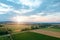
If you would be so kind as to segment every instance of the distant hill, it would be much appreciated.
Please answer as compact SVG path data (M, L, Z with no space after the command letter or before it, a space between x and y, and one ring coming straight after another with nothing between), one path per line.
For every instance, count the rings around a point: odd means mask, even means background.
M20 22L20 24L60 24L60 23L56 22L53 23L53 22L48 23L50 22ZM17 24L17 22L11 21L4 21L0 22L0 24Z
M0 24L4 24L15 23L12 21L2 21L4 22L0 22Z

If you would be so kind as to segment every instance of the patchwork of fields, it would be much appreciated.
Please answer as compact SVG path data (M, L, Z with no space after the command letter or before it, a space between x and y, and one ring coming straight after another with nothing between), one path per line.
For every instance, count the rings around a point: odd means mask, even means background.
M13 40L60 40L60 38L58 38L50 36L45 35L32 32L22 32L24 33L20 33L12 35ZM7 37L0 37L0 40L10 40L10 38L6 36Z
M58 27L56 27L56 25L49 25L49 24L48 25L40 25L40 24L4 24L2 27L0 27L0 29L2 29L2 30L0 30L1 32L10 31L12 30L13 35L11 36L12 37L12 40L60 40L60 24L59 25L57 25ZM10 35L9 36L6 35L6 36L3 35L3 37L0 36L0 40L11 40ZM28 31L28 32L24 32L24 31ZM23 29L23 31L21 31ZM10 30L10 29L12 29ZM55 27L56 27L56 28ZM6 30L7 29L7 30ZM8 29L9 29L9 30ZM3 31L2 30L3 30Z
M46 29L42 30L44 29L38 29L36 30L32 30L32 32L34 32L42 34L51 36L55 37L60 38L60 32L58 32L50 30L44 30Z
M22 29L27 28L31 28L31 25L23 24L5 24L4 27L7 28L11 29L13 32L17 32L15 31L20 32Z

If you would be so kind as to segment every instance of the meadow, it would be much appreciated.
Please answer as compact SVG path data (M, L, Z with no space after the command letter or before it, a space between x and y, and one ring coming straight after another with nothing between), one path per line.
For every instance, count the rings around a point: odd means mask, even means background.
M60 32L60 29L54 28L43 28L40 30L45 30L55 32Z
M13 34L12 36L13 40L60 40L60 38L58 38L46 35L36 33L32 32L22 32L24 33ZM0 40L10 40L10 38L6 36L7 37L0 37Z

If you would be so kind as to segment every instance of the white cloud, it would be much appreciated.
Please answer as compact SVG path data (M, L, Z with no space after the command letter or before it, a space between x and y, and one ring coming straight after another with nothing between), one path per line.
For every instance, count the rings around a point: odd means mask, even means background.
M9 6L3 3L0 3L0 6L5 7L9 7ZM10 7L12 7L11 5Z
M16 21L21 22L56 22L60 21L59 14L60 13L56 14L46 16L36 15L24 16L16 16L11 18L12 21L14 21L18 22Z
M33 0L35 1L31 0L19 0L21 1L17 3L21 3L20 2L24 5L23 6L25 5L31 7L28 9L24 9L24 6L23 8L19 10L15 10L12 6L7 5L3 3L0 3L0 14L5 14L10 11L11 11L18 14L23 14L33 11L35 9L32 9L35 7L40 5L41 4L41 0ZM14 0L9 0L12 2L14 2ZM33 8L32 8L32 7L33 7Z
M35 9L25 9L23 8L19 10L16 10L11 6L1 3L0 4L0 14L5 14L10 11L11 11L18 14L24 14L28 12L30 12Z
M24 14L33 11L33 10L36 10L34 9L35 7L37 8L38 6L40 6L40 4L43 2L41 0L20 0L20 2L17 2L22 4L22 9L19 10L13 10L13 12L18 13L18 14ZM24 5L29 6L29 9L24 9ZM37 6L37 7L36 6Z
M60 8L60 3L58 2L54 3L53 1L52 3L48 5L44 11L49 12L58 12L58 11Z
M0 8L1 13L2 12L6 12L10 10L10 8Z
M19 4L19 0L6 0L8 1Z
M0 3L0 14L5 14L10 11L11 11L11 9L12 7L2 3Z
M37 7L41 5L42 1L43 0L20 0L20 3L23 5L29 6L30 8L34 7L33 8L35 7L35 9L37 5Z
M10 20L17 22L42 22L45 21L43 22L47 21L47 18L45 17L34 15L30 15L32 16L16 16L11 18Z
M28 12L30 12L35 9L21 9L19 10L11 10L14 12L18 14L24 14Z

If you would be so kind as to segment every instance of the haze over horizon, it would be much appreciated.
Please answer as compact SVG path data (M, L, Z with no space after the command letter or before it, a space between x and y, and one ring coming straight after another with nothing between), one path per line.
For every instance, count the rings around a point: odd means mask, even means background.
M0 0L0 22L5 21L9 21L22 22L60 22L60 0Z

